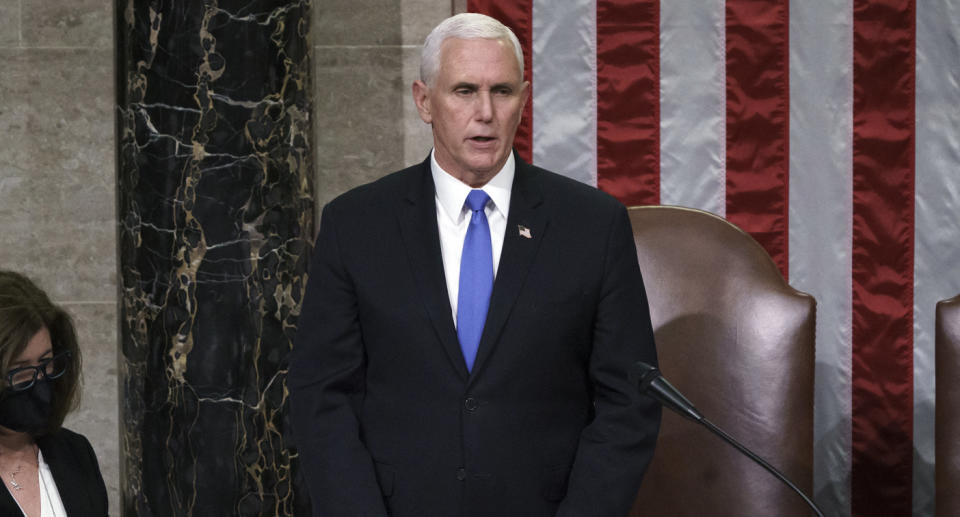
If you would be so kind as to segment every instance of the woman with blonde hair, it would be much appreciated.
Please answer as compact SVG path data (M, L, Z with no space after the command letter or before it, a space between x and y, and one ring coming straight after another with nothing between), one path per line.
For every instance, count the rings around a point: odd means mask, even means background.
M94 451L86 438L62 427L65 416L78 403L81 357L72 320L63 309L53 304L44 292L24 275L0 269L0 404L0 479L7 490L0 490L0 515L24 515L28 517L107 516L107 497L104 483Z

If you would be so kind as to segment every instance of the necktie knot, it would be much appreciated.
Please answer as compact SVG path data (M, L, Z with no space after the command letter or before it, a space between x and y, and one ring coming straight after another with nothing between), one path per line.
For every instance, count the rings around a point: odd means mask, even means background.
M475 212L479 210L483 210L490 198L483 190L475 189L470 192L467 197L465 203L469 209Z

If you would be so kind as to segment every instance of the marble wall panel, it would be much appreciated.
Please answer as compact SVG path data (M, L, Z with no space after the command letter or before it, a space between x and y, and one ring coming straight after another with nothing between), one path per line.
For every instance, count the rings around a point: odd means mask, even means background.
M4 221L0 239L0 263L42 280L54 300L115 301L114 163L112 150L113 132L111 64L112 53L107 50L0 49L3 73L0 77L0 132L4 139L0 151L0 220Z
M112 40L112 0L18 0L22 7L23 40L26 46L37 47L85 47L110 48Z
M122 506L126 515L291 515L305 499L293 490L296 462L285 446L285 364L295 330L313 235L311 70L309 45L310 3L306 0L256 0L238 3L196 2L168 3L118 0L118 177L120 287Z

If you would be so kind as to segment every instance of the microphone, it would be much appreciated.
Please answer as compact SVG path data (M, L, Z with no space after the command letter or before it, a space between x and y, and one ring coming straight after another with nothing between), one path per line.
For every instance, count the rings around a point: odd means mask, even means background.
M760 457L748 449L703 416L688 399L683 396L676 388L665 379L657 368L641 361L634 364L628 375L630 382L636 385L641 393L651 397L658 401L663 406L677 413L686 418L701 424L713 433L761 466L789 487L801 497L819 517L825 517L820 509L797 487L779 471Z
M689 400L684 397L678 390L663 377L657 368L643 362L637 362L629 373L630 383L637 383L641 393L645 394L654 398L666 407L686 418L701 423L705 419Z

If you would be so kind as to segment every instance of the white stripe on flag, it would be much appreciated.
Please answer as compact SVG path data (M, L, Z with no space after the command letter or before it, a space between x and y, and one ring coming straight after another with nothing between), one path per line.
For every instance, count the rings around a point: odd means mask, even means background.
M561 2L546 0L533 0L532 70L533 80L533 162L537 165L594 186L597 184L596 114L597 98L596 59L596 6L594 0L565 0Z
M672 0L661 3L660 40L661 70L660 86L661 104L661 180L660 203L666 205L679 205L702 209L722 216L726 215L725 168L726 157L725 132L726 115L725 58L725 4L723 0Z
M935 396L934 329L936 302L960 294L960 275L957 268L960 261L960 145L960 113L957 108L960 104L960 70L957 66L957 57L960 53L957 37L960 33L960 20L955 7L941 0L917 0L917 47L915 219L914 370L914 445L913 515L933 515L934 501L934 402Z
M852 125L853 93L852 52L852 0L825 0L818 2L790 2L790 121L789 268L791 285L814 296L817 301L814 486L817 501L828 515L850 515L849 475L851 467L852 291Z

